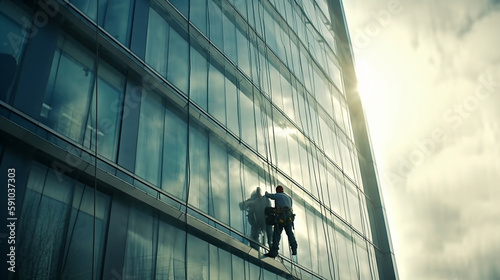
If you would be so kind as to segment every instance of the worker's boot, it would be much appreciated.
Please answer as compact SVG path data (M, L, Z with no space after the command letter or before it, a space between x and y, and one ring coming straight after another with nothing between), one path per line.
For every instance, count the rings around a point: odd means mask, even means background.
M278 251L276 250L271 249L268 253L264 254L264 256L275 258L278 254Z

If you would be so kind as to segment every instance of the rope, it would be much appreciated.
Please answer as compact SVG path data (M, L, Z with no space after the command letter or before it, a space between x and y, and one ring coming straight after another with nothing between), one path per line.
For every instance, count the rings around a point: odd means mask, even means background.
M186 197L184 217L185 232L184 249L184 277L187 278L188 276L188 218L188 204L190 192L191 183L190 176L191 178L190 159L190 119L191 95L191 84L189 79L187 91L188 96L187 105L187 127L186 131L187 137L186 160L186 165L187 169L186 176ZM188 72L191 76L191 25L188 23L192 20L190 19L191 13L191 6L189 3L188 8L188 16L187 14L188 22L187 29L188 45L190 46L188 49Z
M99 44L98 40L99 36L99 0L97 0L96 5L96 31L95 35L96 47L95 77L95 117L95 141L94 164L94 177L93 208L93 233L92 258L92 279L95 279L96 275L95 261L96 241L96 208L97 176L97 168L98 146L97 140L98 122L98 93L99 89L98 87L98 83L99 55ZM92 148L92 145L89 146Z
M70 227L68 224L68 228L71 228L71 232L69 236L69 242L66 243L68 244L72 244L73 237L78 219L79 216L81 212L80 208L81 210L82 203L87 185L85 183L83 186L82 192L78 206L76 214L73 225ZM67 246L67 250L66 250L61 271L64 272L66 267L68 256L70 249L71 246ZM73 196L77 185L75 181L75 185L73 188ZM68 216L72 215L71 214L71 208L70 210Z

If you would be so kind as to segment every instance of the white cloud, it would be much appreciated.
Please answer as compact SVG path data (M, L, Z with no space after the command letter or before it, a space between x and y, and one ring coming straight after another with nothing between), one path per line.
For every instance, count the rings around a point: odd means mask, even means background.
M500 279L500 271L496 263L500 246L500 209L497 205L500 195L498 184L500 180L500 120L500 60L498 28L500 24L500 4L496 1L460 1L401 1L403 11L395 15L361 48L355 48L355 55L386 81L373 82L369 93L362 96L371 132L383 188L399 272L401 279ZM366 27L390 1L371 1L370 7L359 1L345 1L346 11L351 34L362 34ZM437 130L444 136L442 140L433 140Z

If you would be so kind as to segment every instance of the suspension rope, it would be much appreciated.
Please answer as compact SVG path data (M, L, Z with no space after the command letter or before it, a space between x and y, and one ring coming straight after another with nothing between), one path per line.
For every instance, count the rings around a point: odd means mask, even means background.
M70 228L69 240L66 244L72 244L73 238L73 237L78 219L80 215L81 211L82 204L87 186L86 184L83 184L83 188L81 194L80 200L78 204L78 207L76 212L76 216L75 216L73 225L71 226L68 225L68 228ZM62 266L61 271L64 272L67 264L68 256L70 249L71 246L67 246L65 252ZM77 184L78 181L75 181L75 185L73 188L73 195L72 193L73 197ZM69 212L68 217L71 213L71 210L67 212Z
M95 54L96 58L95 65L95 75L94 79L95 87L95 131L94 135L95 139L94 164L94 177L93 208L93 232L92 259L92 279L95 279L96 275L96 255L95 257L96 249L96 221L97 185L97 173L98 143L97 139L98 125L98 105L99 89L98 84L99 70L98 72L99 66L99 16L100 16L99 9L99 0L96 0L96 26L95 39L96 45ZM91 150L93 145L90 145ZM93 132L91 129L91 133Z
M186 196L184 212L184 229L185 233L184 248L184 276L187 280L188 274L188 212L191 181L190 143L190 128L191 124L190 122L191 118L190 114L191 102L191 80L188 76L188 86L187 91L188 99L186 105L187 109L186 132L187 141L186 156L186 166L187 171L185 176L186 182L185 186L186 188ZM187 17L188 21L187 28L188 46L189 44L188 53L188 75L191 75L191 51L192 47L191 36L191 26L190 22L191 16L191 4L192 3L188 2L188 13Z

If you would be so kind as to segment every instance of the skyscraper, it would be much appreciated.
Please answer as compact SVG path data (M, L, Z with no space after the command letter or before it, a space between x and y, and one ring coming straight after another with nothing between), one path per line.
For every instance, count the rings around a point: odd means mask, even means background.
M398 279L397 272L363 112L357 92L351 49L341 3L335 0L179 0L175 1L157 0L25 0L0 2L0 128L0 161L2 181L8 188L2 193L3 219L8 227L1 226L2 250L8 279ZM292 258L286 239L282 240L280 257L276 259L262 257L268 248L265 231L256 233L251 215L240 203L260 192L272 192L279 183L293 199L298 255Z

